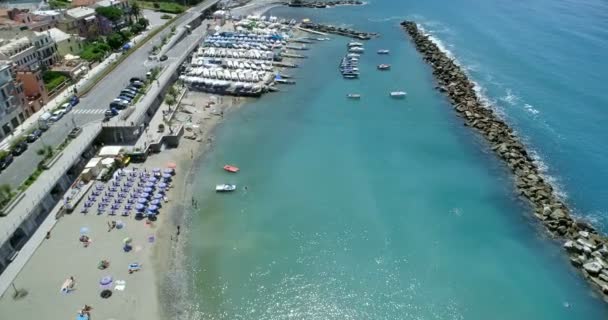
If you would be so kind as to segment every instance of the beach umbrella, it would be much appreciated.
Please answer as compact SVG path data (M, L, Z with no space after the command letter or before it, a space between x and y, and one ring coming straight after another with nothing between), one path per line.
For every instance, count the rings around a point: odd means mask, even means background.
M154 212L158 211L159 207L155 205L151 205L148 207L148 211L150 212Z
M159 200L163 198L163 195L159 194L155 194L153 198L155 199L159 199Z
M80 234L85 234L89 233L89 228L87 227L83 227L81 228L80 229Z
M156 200L153 200L149 203L152 205L160 207L161 205L161 201L158 199L154 199Z
M151 182L147 182L145 185L145 187L149 187L151 188L155 186L155 184Z
M137 201L138 203L143 204L148 202L148 199L144 198L139 198Z
M137 204L136 206L136 210L139 211L143 211L145 209L145 205L141 204Z
M158 187L162 189L166 188L169 186L165 183L163 182L159 184Z
M168 180L170 180L172 176L171 174L163 174L162 176L165 181Z
M147 214L148 217L152 217L156 216L156 212L150 211L148 211Z
M107 286L112 284L112 277L110 276L106 276L102 278L99 280L99 284L103 286Z
M174 169L170 168L167 168L163 170L163 173L168 174L172 174L174 173Z
M153 191L153 189L148 187L146 188L144 188L143 191L145 193L152 193Z
M143 192L139 194L139 197L142 198L146 198L146 199L150 197L150 194L146 192Z
M159 172L162 170L159 168L153 168L153 170L151 171L155 172Z
M123 239L123 243L128 244L132 242L132 239L129 237L127 237Z
M157 180L155 177L150 177L148 180L148 182L154 183L158 181Z

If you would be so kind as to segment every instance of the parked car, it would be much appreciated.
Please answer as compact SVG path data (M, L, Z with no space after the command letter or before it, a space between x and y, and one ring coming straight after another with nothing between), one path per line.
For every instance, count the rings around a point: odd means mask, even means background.
M26 141L30 143L31 143L37 140L42 134L43 133L42 130L36 129L38 130L35 130L30 134L26 137Z
M123 96L133 98L131 99L135 98L136 94L137 93L133 93L130 91L125 90L121 91L121 92L119 96Z
M57 110L53 112L51 117L49 120L52 122L56 122L62 118L65 113L65 109L57 109Z
M122 100L129 102L130 103L133 99L134 98L127 96L121 95L116 98Z
M137 82L132 82L130 86L133 87L140 89L142 86L143 88L144 83L143 82L139 82L135 81Z
M111 118L117 115L118 115L118 110L112 108L110 109L105 111L104 116L104 121L107 121Z
M165 55L162 55L159 59L160 61L164 61L168 59L169 58Z
M144 82L143 81L141 78L137 77L132 77L130 80L131 83L136 81L140 82Z
M12 152L11 150L12 155L17 156L21 155L26 149L27 151L28 144L25 142L23 141L19 143L14 147L13 146Z
M0 160L0 170L4 170L5 169L12 163L13 159L14 158L12 154L9 154L4 157L4 158Z
M64 115L73 109L73 105L70 103L68 102L63 104L56 110L64 110Z
M128 103L126 103L119 101L112 101L114 102L110 103L109 107L117 110L121 110L126 108L128 107Z
M129 90L130 90L134 92L134 93L138 93L140 90L140 88L135 86L131 86L133 85L129 86L124 89Z

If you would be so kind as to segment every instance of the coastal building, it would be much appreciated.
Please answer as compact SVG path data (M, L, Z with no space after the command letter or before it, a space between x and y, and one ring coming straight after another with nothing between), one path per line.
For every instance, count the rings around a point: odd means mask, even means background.
M20 82L13 78L13 73L9 63L0 63L0 138L4 139L7 135L11 134L15 127L19 126L26 118L23 108L25 100Z
M48 93L44 84L40 70L32 71L26 70L28 71L16 71L16 78L22 85L23 93L27 102L23 107L26 117L30 116L42 108L43 105L49 100Z
M100 36L99 23L94 9L87 7L79 7L70 9L65 12L65 18L58 24L58 28L69 34L76 34L87 39L91 39Z
M30 39L25 36L14 38L11 37L7 38L3 37L0 40L0 60L11 61L14 67L21 70L37 70L40 66L36 48Z
M0 49L1 59L11 61L16 65L19 70L35 70L39 67L49 67L58 61L57 48L54 41L47 32L41 32L26 30L18 30L13 29L9 30L4 30L0 31L0 39L4 45Z
M22 10L15 8L10 10L0 10L0 28L7 29L23 30L44 31L56 26L62 16L61 12L54 10L42 10L34 11Z
M53 28L48 30L49 34L55 43L57 47L57 52L59 56L63 57L69 54L74 55L78 55L82 50L84 45L83 42L84 38L74 34L69 34L57 28Z

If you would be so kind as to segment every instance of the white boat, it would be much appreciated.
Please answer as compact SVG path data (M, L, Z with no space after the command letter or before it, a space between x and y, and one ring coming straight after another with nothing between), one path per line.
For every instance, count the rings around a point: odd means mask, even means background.
M361 97L361 95L359 94L351 94L353 93L349 94L348 93L347 98L352 99L360 99Z
M378 50L377 53L379 54L383 54L385 55L390 53L390 51L386 49L380 49L382 50Z
M360 54L354 53L351 53L347 54L347 57L350 58L356 58L360 57Z
M349 52L354 53L362 53L364 52L364 48L360 47L358 47L354 46L356 47L351 47L349 48Z
M407 94L406 92L400 91L394 91L390 93L390 96L394 98L404 98Z
M230 184L220 184L215 187L216 192L231 192L235 190L236 190L236 185Z
M349 42L348 45L349 49L351 47L362 47L363 45L362 43L358 42Z

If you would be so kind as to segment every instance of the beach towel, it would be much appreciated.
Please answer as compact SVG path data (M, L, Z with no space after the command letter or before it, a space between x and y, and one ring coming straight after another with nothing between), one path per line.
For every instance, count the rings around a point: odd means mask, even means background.
M126 287L126 281L124 280L118 280L114 282L116 283L116 285L114 289L118 291L124 291Z
M72 280L70 279L66 279L62 285L60 291L63 293L68 293L73 290L72 289L71 287L72 285Z

